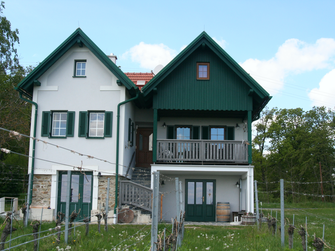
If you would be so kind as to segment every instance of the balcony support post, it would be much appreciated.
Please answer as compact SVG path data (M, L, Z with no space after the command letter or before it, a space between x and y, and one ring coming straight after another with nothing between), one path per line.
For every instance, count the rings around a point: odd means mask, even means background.
M252 138L252 112L250 109L248 112L248 119L247 124L248 128L247 132L248 130L248 143L249 141L248 150L248 163L251 164L252 164L252 146L251 142Z
M153 125L153 163L156 163L157 157L157 126L158 116L158 112L157 108L154 108Z

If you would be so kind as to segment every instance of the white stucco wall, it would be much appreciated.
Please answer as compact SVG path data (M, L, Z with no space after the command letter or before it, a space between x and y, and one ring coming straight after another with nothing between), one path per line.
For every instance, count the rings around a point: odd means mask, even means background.
M72 166L82 167L89 171L93 171L94 178L93 183L93 210L96 206L97 192L96 185L98 171L105 175L115 175L116 146L117 112L117 105L126 99L126 87L116 85L117 79L94 55L91 51L84 47L81 48L75 45L38 79L42 86L34 86L33 101L38 104L38 112L36 134L38 139L43 140L36 142L35 161L35 174L48 174L52 175L51 200L51 208L55 207L55 199L57 195L57 171L64 170L75 170ZM79 115L79 111L113 111L113 122L112 137L107 137L103 139L87 139L83 137L78 137ZM68 137L63 139L55 138L41 137L41 120L43 111L75 111L74 137ZM129 108L121 107L120 111L120 149L124 149L124 134L129 130L125 123L132 114L132 105L128 104ZM74 61L86 59L86 78L74 78ZM108 161L106 162L84 156L41 142L43 141L48 142L74 151L80 153L96 157ZM120 158L121 166L125 162L127 162L127 158ZM34 121L35 109L33 106L32 117L32 125ZM30 143L30 156L32 156L32 140ZM31 159L29 165L29 173L31 168ZM33 125L30 132L33 136ZM124 156L122 150L119 156ZM47 160L55 163L46 162L42 160Z

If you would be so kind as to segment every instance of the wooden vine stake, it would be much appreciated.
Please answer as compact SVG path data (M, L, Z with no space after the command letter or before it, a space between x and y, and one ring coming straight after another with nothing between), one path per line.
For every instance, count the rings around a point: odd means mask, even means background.
M7 213L7 217L5 219L4 223L6 223L5 229L4 227L1 237L1 239L0 250L4 250L5 242L8 236L12 232L16 231L18 229L14 228L11 228L11 221L10 217L11 213Z
M38 230L40 223L39 221L35 221L35 222L36 223L32 222L33 229L34 245L34 251L37 251L38 249Z
M302 239L302 243L303 251L306 251L306 238L305 240L306 236L306 232L305 230L301 225L301 230L298 231L298 232Z
M75 210L71 213L70 217L70 221L68 233L70 236L71 232L71 229L73 224L72 224L76 218L79 214L81 210L80 208L77 214Z
M294 227L291 225L290 224L288 229L289 239L289 249L292 249L293 247L293 241Z
M65 214L61 212L58 212L58 218L56 222L56 229L58 232L56 241L58 242L56 243L60 243L61 231L61 223L63 220L65 216Z
M90 221L89 217L84 218L83 220L85 223L86 228L86 232L85 235L88 236L89 230L89 221Z
M319 238L316 238L315 233L314 235L314 239L312 244L316 249L316 251L322 251L324 246L324 245L323 241Z
M273 235L275 235L276 231L276 225L277 221L276 218L272 218L271 223L271 224L273 228Z
M97 217L98 221L98 232L100 233L101 220L102 216L101 213L94 215Z

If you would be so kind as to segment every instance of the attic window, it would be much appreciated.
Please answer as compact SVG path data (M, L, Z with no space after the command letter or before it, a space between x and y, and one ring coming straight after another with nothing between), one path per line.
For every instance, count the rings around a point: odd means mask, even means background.
M197 80L209 80L210 68L209 63L197 63Z
M75 60L75 66L74 73L74 77L86 77L86 60Z

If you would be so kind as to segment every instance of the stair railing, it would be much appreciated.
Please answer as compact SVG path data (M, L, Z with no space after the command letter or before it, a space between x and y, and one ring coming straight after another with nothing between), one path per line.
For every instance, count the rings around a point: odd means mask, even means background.
M118 183L120 184L120 188L119 205L120 206L125 204L134 206L151 212L152 210L152 198L153 190L147 187L138 184L128 180L122 180Z

